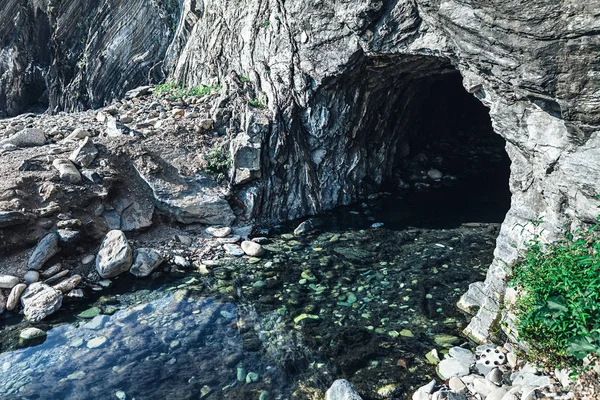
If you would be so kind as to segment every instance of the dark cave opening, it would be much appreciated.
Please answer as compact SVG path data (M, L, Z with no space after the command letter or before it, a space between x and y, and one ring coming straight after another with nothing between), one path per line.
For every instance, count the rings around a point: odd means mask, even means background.
M412 84L418 86L418 94L409 105L410 123L403 140L398 142L391 173L382 184L382 189L395 193L402 193L427 207L438 218L444 214L453 213L471 221L492 222L501 222L510 206L510 193L509 189L510 161L504 147L505 140L494 132L488 110L478 99L463 88L461 75L455 71L427 76L417 80Z
M285 188L290 195L292 207L284 209L288 219L299 217L306 208L314 215L341 206L365 201L382 192L391 192L391 203L382 206L394 213L403 215L411 207L419 220L453 218L457 222L502 222L510 206L509 176L511 164L506 152L504 139L494 131L488 110L478 98L464 89L461 75L447 58L417 55L372 56L360 53L356 55L341 74L325 80L301 115L302 130L295 143L306 144L307 154L298 161L302 166L308 157L313 162L308 169L290 168L293 185ZM296 207L298 198L306 199L302 207ZM398 204L399 199L413 202L406 206ZM486 96L482 91L477 96Z

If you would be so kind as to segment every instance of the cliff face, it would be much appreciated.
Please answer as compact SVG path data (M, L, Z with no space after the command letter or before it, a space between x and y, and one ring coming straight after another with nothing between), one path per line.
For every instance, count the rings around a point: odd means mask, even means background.
M43 107L55 112L63 110L71 111L104 105L107 100L121 96L129 89L149 81L157 82L164 79L163 60L174 33L179 10L176 2L141 0L126 1L114 0L97 1L85 0L69 0L65 1L47 0L32 1L22 0L9 0L0 5L0 110L0 116L9 116L17 114L32 106Z
M63 1L56 5L10 0L0 11L2 36L0 106L9 114L18 112L46 91L50 110L95 106L142 82L161 78L164 72L189 85L218 82L227 86L235 85L239 74L250 79L257 88L256 97L263 100L274 115L269 129L240 131L234 124L229 128L236 167L236 180L252 200L255 215L278 219L298 217L356 200L376 190L408 150L403 146L416 124L429 116L420 107L433 83L452 73L460 72L464 88L488 107L494 131L506 140L506 149L512 161L510 184L513 202L497 242L496 255L485 283L474 285L461 302L465 308L479 307L478 315L467 330L474 338L485 339L503 293L504 266L516 257L516 249L530 237L530 222L543 217L544 236L551 240L571 218L592 221L598 212L593 197L598 192L600 147L600 1L555 0L551 1L397 0L346 1L294 0L182 1L178 6L143 0L125 1L107 0L94 7L84 0Z

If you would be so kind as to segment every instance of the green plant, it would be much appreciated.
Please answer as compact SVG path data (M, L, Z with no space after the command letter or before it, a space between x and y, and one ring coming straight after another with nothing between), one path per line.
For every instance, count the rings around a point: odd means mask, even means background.
M547 245L542 244L536 235L528 244L526 250L513 266L509 284L517 289L519 295L515 303L509 308L517 317L516 322L519 338L524 340L530 348L530 354L535 359L570 364L576 359L582 359L591 352L600 355L600 238L596 231L598 223L586 231L567 232L564 239Z
M156 86L154 90L154 94L164 94L169 95L172 99L177 99L188 96L193 96L200 97L209 94L215 90L220 90L221 86L207 86L201 85L188 88L183 87L181 84L174 82L168 82Z
M252 106L252 107L261 108L265 108L265 103L259 99L255 98L248 100L248 104Z
M244 83L246 83L250 82L250 79L248 77L244 76L240 76L240 81Z
M227 171L231 165L231 160L227 153L219 146L215 145L208 153L204 155L204 157L206 164L203 169L206 173L212 176L215 180L220 181L224 180L226 176Z

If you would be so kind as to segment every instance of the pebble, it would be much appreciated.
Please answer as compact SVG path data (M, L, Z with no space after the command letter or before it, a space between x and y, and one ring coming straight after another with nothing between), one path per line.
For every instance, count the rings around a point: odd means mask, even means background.
M232 256L239 257L244 255L245 254L241 247L235 244L231 244L227 243L228 244L223 244L223 248L226 252L228 254Z
M512 369L516 368L517 362L518 360L516 354L511 352L506 355L506 357L508 364Z
M27 286L26 284L22 283L15 285L11 290L7 300L6 309L10 311L15 309L16 308L18 304L22 294L25 290Z
M34 327L28 327L30 328L26 328L20 332L19 337L20 339L24 341L28 341L46 336L47 334L46 332L38 328Z
M124 391L120 390L116 392L115 395L119 400L125 400L126 398L126 393Z
M67 293L76 288L82 281L82 276L76 274L66 279L61 281L55 285L54 284L53 288L62 292L63 293Z
M52 288L44 283L37 282L30 285L25 291L21 297L21 301L26 319L31 322L35 323L40 321L60 308L62 304L62 293Z
M52 276L56 274L61 270L62 266L59 262L58 264L55 264L45 270L41 272L40 276L43 278L47 278Z
M81 175L75 166L70 160L66 159L55 159L52 164L59 173L60 179L65 182L70 184L74 184L81 183L82 179Z
M265 250L260 244L250 241L244 241L241 243L241 247L243 251L246 255L254 257L258 257L262 256L265 252Z
M461 377L469 374L469 365L461 360L450 358L446 358L440 362L437 368L438 375L443 379L446 380L454 376Z
M150 275L163 261L163 259L159 252L151 248L137 248L134 253L134 260L129 272L134 275L140 277L145 277Z
M28 261L28 269L35 270L41 269L46 262L57 253L59 249L58 245L59 241L59 237L58 234L53 232L46 235L39 241L31 255Z
M502 373L498 368L493 368L490 372L486 374L485 378L495 384L500 386L502 383L503 374Z
M462 394L466 393L467 389L466 385L464 383L460 378L456 377L451 377L449 380L448 385L451 390L457 393Z
M24 279L26 284L31 284L36 282L39 281L40 277L39 271L31 270L26 272L23 279Z
M473 384L473 390L484 398L494 390L498 387L493 383L481 377L478 377L474 379Z
M497 388L493 390L485 397L485 400L502 400L507 393L507 390L503 388Z
M232 230L230 227L208 227L206 230L207 233L216 238L224 238L229 235L231 234Z
M94 349L99 347L103 345L107 340L107 338L103 336L99 336L97 337L96 337L87 342L86 346L90 349Z
M348 381L344 379L339 379L334 381L330 388L326 391L326 400L362 400L361 396L358 393L352 384Z
M9 275L0 275L0 288L3 289L11 289L16 285L19 283L19 279L17 277Z

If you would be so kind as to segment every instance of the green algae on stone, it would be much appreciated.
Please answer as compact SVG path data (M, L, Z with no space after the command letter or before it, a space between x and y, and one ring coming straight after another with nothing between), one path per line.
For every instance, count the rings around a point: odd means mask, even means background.
M77 315L80 318L87 319L91 319L95 317L100 314L101 310L97 307L92 307L88 309L83 311Z

